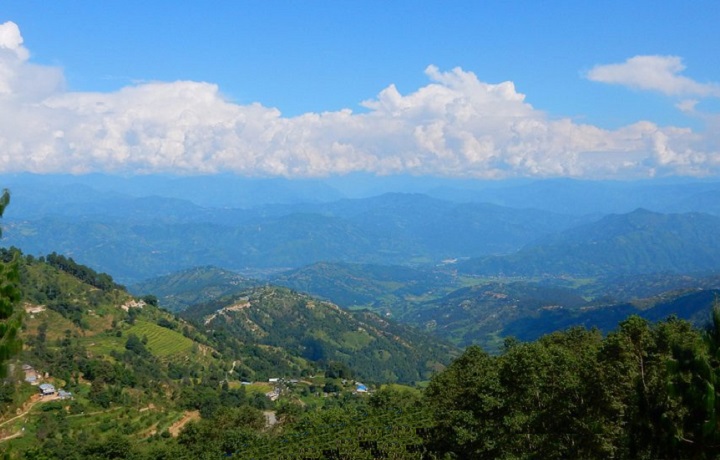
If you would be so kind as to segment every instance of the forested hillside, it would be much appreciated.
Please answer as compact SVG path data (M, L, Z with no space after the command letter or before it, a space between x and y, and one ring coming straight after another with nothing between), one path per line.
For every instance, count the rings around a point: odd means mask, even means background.
M332 362L341 363L360 379L388 383L400 382L409 383L428 379L434 371L442 369L456 352L454 348L431 337L364 311L356 312L345 311L333 304L280 287L263 286L226 298L193 306L181 313L183 317L193 321L215 337L228 337L244 343L281 348L314 363L325 365Z
M258 364L241 357L233 346L223 347L234 323L252 321L241 337L269 337L269 303L281 313L271 323L277 325L281 316L291 326L310 312L332 315L333 308L307 297L277 288L259 288L219 310L210 304L191 312L214 332L207 336L184 321L133 299L116 287L107 290L87 289L85 282L42 261L25 258L22 264L23 279L44 288L30 294L36 300L53 293L42 304L26 303L26 346L20 360L45 373L43 379L73 392L70 400L36 399L21 405L36 388L10 379L2 386L5 414L0 421L0 448L11 458L48 459L194 459L249 458L328 459L559 458L714 459L720 442L720 305L704 311L712 320L706 330L674 317L654 323L633 315L605 336L595 329L575 328L549 334L533 342L507 339L495 357L472 345L446 369L437 372L424 390L389 385L365 386L344 383L353 371L351 366L327 366L323 378L301 371L298 379L241 386L232 379L239 361L251 367ZM176 345L185 338L190 350ZM264 394L265 389L278 396L273 400ZM19 366L15 367L14 376L23 377ZM18 408L19 418L6 410ZM352 329L358 324L345 317ZM59 291L42 286L62 286ZM61 306L75 303L76 309Z
M129 291L137 295L152 295L157 297L159 304L164 308L174 312L178 312L186 309L190 306L226 296L242 291L252 286L260 283L260 281L249 279L233 272L215 267L208 266L206 267L198 267L147 280L143 282L128 286Z
M670 458L717 458L720 433L718 418L720 410L720 313L716 308L713 325L706 331L694 329L684 321L669 319L653 326L638 317L630 317L604 339L597 331L574 329L549 335L531 343L507 342L503 354L493 358L476 347L471 347L444 372L434 378L424 396L434 415L435 424L429 435L429 447L435 452L452 454L452 458L634 458L647 459Z
M368 313L347 313L332 305L280 288L262 287L248 293L248 317L266 329L201 320L195 325L156 307L156 296L133 298L107 274L98 273L66 257L54 254L36 259L12 248L1 253L3 261L16 263L23 297L18 305L24 313L21 353L13 360L9 377L2 386L0 413L0 448L13 458L134 458L166 452L179 452L181 458L197 458L197 452L209 449L210 455L246 450L270 459L285 442L282 438L301 417L318 424L318 436L326 436L323 419L337 416L333 408L367 415L367 397L353 396L357 379L375 383L429 378L431 372L443 369L456 351ZM261 411L270 408L283 423L270 430ZM218 431L242 423L236 438L227 439ZM39 398L37 383L52 384L56 392ZM233 306L213 314L227 320L233 317ZM374 417L388 421L385 408L378 408ZM211 307L207 305L192 311L200 312ZM208 440L221 443L209 448Z

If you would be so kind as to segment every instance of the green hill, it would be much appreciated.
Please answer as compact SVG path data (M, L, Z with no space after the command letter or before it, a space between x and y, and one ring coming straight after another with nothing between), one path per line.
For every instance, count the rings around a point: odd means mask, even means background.
M270 282L326 299L345 308L367 308L382 314L398 315L409 303L430 297L436 297L461 285L461 281L451 274L438 270L422 270L408 267L322 262L272 276Z
M0 252L4 261L18 260L24 299L23 351L15 362L9 379L0 384L0 452L9 458L76 459L130 458L134 459L309 458L456 458L501 457L520 452L539 452L551 458L604 458L608 456L652 458L669 451L676 458L712 458L718 435L707 422L717 413L717 333L720 323L704 332L674 318L651 326L639 317L626 320L605 338L598 332L577 328L553 333L531 343L509 342L493 357L473 346L446 368L441 365L455 356L454 350L367 311L347 312L330 303L280 287L254 287L232 297L194 306L184 312L188 320L154 306L155 297L134 298L111 279L61 256L36 259L8 249ZM654 321L677 311L689 317L706 317L719 291L684 292L626 305L592 306L566 289L518 282L464 288L442 297L439 304L450 320L464 318L471 325L473 310L482 310L481 299L490 299L487 313L522 304L530 315L504 323L503 331L533 334L550 325L546 317L556 315L553 327L592 326L591 317L616 321L633 311ZM420 379L436 368L426 391L406 387L373 385L370 395L352 390L366 387L351 379ZM37 396L37 388L22 380L31 372L43 381L72 392L72 400ZM241 384L240 379L265 379L269 376L285 376L276 383ZM677 444L677 432L694 442ZM550 300L569 308L547 308ZM485 436L466 436L480 431ZM264 393L277 397L273 403Z
M380 382L413 382L427 379L431 373L443 367L455 353L454 348L404 326L395 324L372 313L363 311L356 312L346 311L333 304L281 287L266 286L254 288L229 298L190 307L182 313L184 317L204 326L209 334L232 337L243 343L253 343L274 347L280 347L297 356L321 364L336 362L345 365L363 379Z
M687 320L700 327L707 322L709 312L720 290L709 287L719 285L711 278L693 280L692 286L656 291L650 296L631 296L625 291L623 300L614 300L610 295L588 300L580 294L584 291L595 291L599 286L594 283L574 289L556 286L547 283L520 281L495 282L459 289L441 298L418 303L398 320L428 331L460 346L479 345L491 352L501 351L505 338L513 337L522 341L533 341L544 335L574 327L596 328L604 332L612 330L623 320L631 315L637 315L652 321L659 321L671 316ZM700 288L703 282L707 287Z
M184 411L199 410L207 416L223 406L228 398L241 405L250 404L251 398L240 384L240 380L267 381L269 374L290 377L316 373L317 366L281 347L246 343L227 337L208 335L185 320L155 306L155 297L135 298L114 282L108 275L100 274L67 258L55 254L39 258L23 255L16 249L1 249L0 255L6 263L15 260L19 268L22 299L17 309L24 313L21 336L23 349L13 362L11 379L0 387L10 390L0 408L0 416L9 421L11 412L29 404L27 398L38 390L25 381L24 367L30 366L40 382L50 383L73 394L71 407L79 423L87 423L86 433L101 439L110 434L95 424L103 425L102 417L121 409L129 418L123 434L134 434L142 439L166 429L183 416ZM23 449L37 440L37 430L42 430L42 409L49 406L41 405L22 420L30 429L29 435L16 443ZM0 425L0 437L19 428L12 424ZM261 408L266 407L265 387L258 388L262 397L256 402ZM71 431L85 429L72 422ZM84 411L97 415L79 416Z
M152 295L157 296L160 306L174 312L181 311L191 305L219 298L245 289L258 283L233 272L215 267L208 266L190 269L155 278L129 286L128 290L137 296Z
M368 312L348 313L333 305L278 287L253 288L247 295L247 316L238 316L234 304L214 313L216 318L196 325L155 306L156 296L133 297L106 275L97 273L62 256L32 257L13 249L1 252L3 260L18 260L21 275L24 349L14 362L10 380L0 386L0 451L12 458L123 458L132 452L133 458L223 458L229 452L244 452L254 458L272 459L281 453L294 456L303 438L310 436L319 452L336 447L334 435L351 436L360 426L387 426L389 421L406 427L402 435L393 432L377 438L382 450L403 452L406 444L416 446L421 441L414 429L428 424L428 416L421 407L402 415L393 406L370 408L368 397L353 395L356 377L367 382L427 380L432 372L442 370L458 351ZM37 398L37 388L24 380L30 371L40 381L72 393L71 399ZM275 409L280 425L268 428L261 410ZM373 453L358 440L345 447L365 458ZM342 419L350 425L328 427L341 404ZM233 425L244 441L240 442L225 433ZM265 394L275 392L283 397L275 404ZM255 321L249 329L237 327L242 321ZM268 384L269 377L282 377L281 384ZM200 312L209 305L188 310ZM284 436L297 436L289 443ZM357 413L356 421L346 418Z
M511 282L490 282L475 286L458 289L440 298L423 302L408 310L399 320L415 325L462 346L478 344L489 350L497 351L502 343L505 325L512 321L530 316L543 309L576 308L586 304L585 300L575 292L569 289L522 281Z

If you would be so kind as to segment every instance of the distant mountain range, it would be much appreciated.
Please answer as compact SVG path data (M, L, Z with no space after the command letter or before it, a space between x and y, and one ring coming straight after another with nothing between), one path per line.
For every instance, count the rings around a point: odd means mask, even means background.
M659 212L698 212L717 213L720 194L720 185L717 181L679 178L638 181L588 181L569 179L547 179L541 180L519 179L501 181L421 176L379 176L360 174L314 179L250 178L230 175L188 176L147 175L125 177L99 174L79 175L38 175L23 173L0 175L0 184L14 192L25 213L31 211L25 204L38 204L43 211L61 213L68 204L100 202L108 198L164 197L191 202L196 207L226 209L248 209L271 205L286 205L330 203L343 199L364 199L388 193L422 194L442 200L463 203L485 203L514 208L531 208L572 215L626 213L640 207ZM14 215L21 212L18 207L11 211Z
M720 270L720 217L702 213L662 214L640 209L627 214L609 215L593 221L534 210L520 210L481 204L459 204L416 195L393 194L362 200L347 200L320 206L312 212L283 213L276 207L251 211L240 217L242 210L231 210L224 216L228 222L216 223L223 211L212 210L208 221L189 221L178 211L175 218L162 210L166 199L136 199L146 207L130 207L123 217L116 208L101 216L46 216L38 219L8 220L4 233L6 243L38 255L56 251L70 256L97 269L111 273L121 282L129 283L199 266L214 265L255 278L271 273L321 262L337 262L382 265L397 264L415 267L436 265L445 260L457 260L456 269L467 274L489 276L530 276L553 275L591 276L666 272L685 273ZM138 217L144 210L158 209L161 217Z
M4 235L6 244L16 246L28 253L39 255L55 251L72 257L99 270L109 272L122 283L131 283L193 267L212 265L257 277L265 272L300 267L321 261L375 264L400 264L414 266L435 264L443 260L512 252L540 237L547 236L588 220L544 211L515 209L480 203L455 203L417 194L387 194L372 198L292 205L270 205L249 210L206 208L179 199L153 196L131 197L113 192L92 193L86 186L72 184L52 193L43 189L33 192L21 187L13 195L15 214L8 213Z
M526 276L554 275L593 276L612 274L683 273L711 272L720 270L720 217L698 213L674 214L661 214L639 209L628 214L610 215L592 223L572 228L529 245L514 254L471 259L458 263L458 270L467 273L487 275Z
M367 310L431 331L458 344L478 343L496 349L508 333L530 338L533 331L547 331L570 324L601 324L617 310L624 313L658 303L657 295L691 295L694 289L716 289L720 263L720 183L701 181L591 182L567 180L491 182L446 180L435 178L372 178L357 176L324 180L243 179L230 176L192 177L20 176L2 176L13 197L3 223L4 242L36 256L56 252L111 275L139 295L156 294L162 306L177 312L223 300L249 289L272 284L303 292L352 310Z

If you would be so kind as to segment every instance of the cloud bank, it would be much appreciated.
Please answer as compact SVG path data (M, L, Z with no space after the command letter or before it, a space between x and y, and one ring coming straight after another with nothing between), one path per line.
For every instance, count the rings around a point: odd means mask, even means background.
M459 68L444 72L432 65L425 70L429 84L403 96L393 84L362 104L367 110L361 114L347 110L283 117L279 111L259 104L241 105L225 99L215 84L187 81L144 83L108 93L66 92L61 69L32 64L17 26L11 22L0 25L0 172L28 171L38 173L74 172L210 174L224 171L251 176L317 177L359 171L381 174L403 173L482 178L533 177L641 177L676 174L691 175L717 174L720 170L720 152L717 141L685 128L661 127L645 120L616 130L607 130L566 119L554 119L527 103L511 82L492 84L482 82L472 73ZM619 71L600 66L591 71L590 78L610 83L647 82L640 88L676 91L699 95L715 94L713 85L694 85L676 74L682 70L681 64L657 64L663 73L657 83L647 84L648 78L628 78L638 64L621 64ZM640 70L653 66L641 60Z
M720 85L712 83L700 83L679 74L686 69L681 58L676 56L635 56L620 64L597 65L587 73L587 78L593 81L611 84L616 84L642 90L657 91L667 95L682 96L720 97Z

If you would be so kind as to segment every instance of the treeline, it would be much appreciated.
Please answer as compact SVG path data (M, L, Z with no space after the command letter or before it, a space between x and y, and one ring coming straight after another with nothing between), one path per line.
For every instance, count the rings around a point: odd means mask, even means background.
M720 310L715 308L712 325L702 332L675 317L653 325L638 317L632 317L621 323L618 329L604 338L596 331L577 329L551 334L531 343L507 341L504 353L495 358L476 347L471 347L445 371L434 378L426 391L425 399L433 414L435 425L428 438L427 448L442 458L550 458L717 459L720 451Z
M124 287L114 282L112 277L105 273L99 273L87 266L76 263L72 258L57 254L54 252L44 257L40 257L40 261L44 261L50 265L59 269L67 273L92 286L105 291L109 291L115 289L124 289Z

